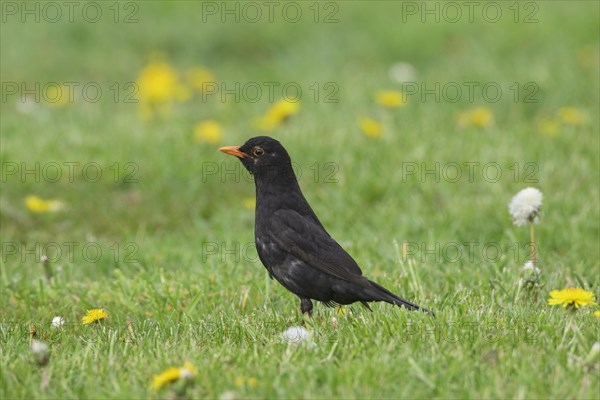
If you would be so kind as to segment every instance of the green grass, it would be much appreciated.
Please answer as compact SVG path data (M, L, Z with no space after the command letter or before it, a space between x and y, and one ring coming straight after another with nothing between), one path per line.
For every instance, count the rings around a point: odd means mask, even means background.
M588 306L573 314L546 304L549 290L578 285L600 296L599 123L598 2L538 2L537 24L514 23L509 3L500 3L506 16L493 25L479 17L454 23L402 19L402 2L340 2L335 24L313 23L310 3L299 3L307 17L294 25L276 17L274 23L221 23L217 17L202 23L202 5L198 2L152 2L140 2L135 24L114 24L108 2L102 6L106 17L94 25L83 20L35 23L10 16L1 27L1 79L3 83L97 82L104 91L99 103L86 102L79 94L74 104L53 108L41 101L29 114L18 110L19 95L3 95L1 117L2 190L0 196L1 256L0 398L124 398L173 397L169 390L150 392L151 376L189 359L200 371L186 395L193 398L598 398L600 359L589 352L599 339L600 320ZM282 344L280 332L303 323L298 299L267 277L253 247L254 214L243 201L254 196L254 185L242 177L239 162L216 151L220 146L238 144L260 133L248 122L270 106L266 94L257 102L194 98L174 106L171 116L145 123L137 117L138 105L113 100L110 85L131 82L157 51L178 71L203 64L231 87L237 82L298 82L303 90L300 113L271 134L283 142L302 173L299 184L328 231L351 253L367 276L408 299L435 310L436 318L375 303L373 313L354 305L344 315L318 304L313 321L305 322L315 345ZM504 91L498 103L486 102L477 91L474 103L464 97L456 103L412 96L402 109L382 110L372 101L375 90L402 88L388 77L388 67L401 60L414 65L417 83L497 82ZM511 224L506 205L514 194L529 185L545 193L541 221L536 227L543 286L534 297L519 289L520 268L528 258L529 229ZM472 182L405 174L407 167L479 163ZM537 121L555 116L560 107L576 107L588 117L579 127L562 126L555 138L538 134ZM47 387L40 389L41 372L29 353L31 325L51 348ZM37 161L42 167L57 161L66 173L59 182L7 174L10 165L32 167ZM493 112L495 123L486 130L456 127L456 115L475 106L486 106ZM215 144L193 142L192 126L205 119L217 119L224 127L223 140ZM65 201L66 208L58 213L32 214L23 205L25 195ZM359 114L381 119L385 132L380 139L365 138L356 125ZM337 104L313 100L312 83L338 85ZM522 91L528 81L539 87L535 103L515 102L509 86L517 82ZM80 320L90 308L104 308L110 316L102 325L82 326ZM95 184L81 176L81 166L95 161L104 173ZM46 281L39 259L47 247L55 278ZM503 175L495 182L481 175L482 166L498 163ZM52 317L60 315L68 322L60 332L51 328ZM64 162L79 162L73 181L69 181ZM400 243L409 241L414 251L407 259L400 256ZM135 182L125 182L127 164L136 166ZM525 182L526 164L532 162L535 182ZM116 180L110 166L120 165ZM224 169L239 172L222 178ZM219 173L205 175L215 165ZM513 165L521 172L515 180Z

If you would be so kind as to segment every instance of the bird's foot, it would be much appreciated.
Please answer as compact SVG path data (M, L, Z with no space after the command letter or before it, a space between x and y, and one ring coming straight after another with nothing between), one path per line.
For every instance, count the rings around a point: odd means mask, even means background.
M345 306L340 304L338 305L337 306L337 314L340 315L344 315L348 313L348 308Z
M313 305L311 300L307 298L301 298L301 304L300 304L303 315L305 317L311 318L312 317L312 313Z

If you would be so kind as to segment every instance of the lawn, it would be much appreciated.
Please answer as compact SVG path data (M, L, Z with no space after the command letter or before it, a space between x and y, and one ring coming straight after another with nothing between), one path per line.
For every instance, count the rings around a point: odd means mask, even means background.
M548 305L549 292L575 286L600 297L599 2L583 1L491 2L197 2L193 1L55 2L1 1L1 114L0 392L0 398L520 398L600 399L600 308L591 304L574 309ZM400 296L435 311L435 318L377 302L369 311L358 304L338 309L316 304L312 320L302 317L298 299L267 276L254 247L254 183L238 161L217 151L262 134L280 139L292 158L303 192L328 231L355 259L366 275ZM539 274L523 267L531 257L530 227L514 225L507 207L513 195L530 186L544 193L539 222L534 224ZM153 390L153 377L188 362L191 376ZM31 354L33 339L46 343L50 357L46 365ZM285 340L281 332L301 325L310 333L308 340ZM103 309L109 317L90 325L81 321L91 309Z

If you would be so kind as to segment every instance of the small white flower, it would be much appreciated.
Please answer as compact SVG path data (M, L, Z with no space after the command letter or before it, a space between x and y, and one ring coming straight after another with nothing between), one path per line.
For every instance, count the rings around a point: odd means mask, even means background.
M539 222L539 217L538 213L542 204L542 194L537 188L529 187L522 190L513 197L509 204L509 211L513 219L514 224L518 226L523 225L529 222Z
M36 363L40 366L45 366L48 362L50 358L50 355L48 347L44 342L33 339L31 343L30 349L35 359Z
M314 344L311 339L310 333L306 329L302 327L293 326L287 329L281 334L281 338L283 342L294 344L299 344L297 343L305 342L310 344Z
M51 326L56 329L61 329L65 322L64 318L63 318L59 316L55 316L52 321L52 325Z
M541 271L531 260L529 261L527 261L523 266L521 270L524 272L531 271L537 274L539 274Z
M415 80L416 74L416 70L414 66L409 63L405 62L399 62L392 65L389 69L389 77L393 80L400 83L411 82Z
M595 354L596 353L600 352L600 342L595 342L593 346L592 347L591 352Z

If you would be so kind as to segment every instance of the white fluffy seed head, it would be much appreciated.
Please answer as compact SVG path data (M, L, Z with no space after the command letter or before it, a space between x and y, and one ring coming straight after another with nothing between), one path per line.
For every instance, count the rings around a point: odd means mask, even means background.
M416 76L416 70L414 66L409 63L405 62L398 62L394 64L389 68L389 75L391 79L397 82L402 83L411 82L415 80Z
M48 351L48 347L44 342L37 340L33 339L31 342L31 352L34 354L43 354L47 352Z
M511 214L514 224L518 226L523 225L529 222L539 222L539 213L542 203L542 194L537 188L529 187L522 190L515 195L511 200L509 204L509 213Z
M281 334L281 338L283 342L289 343L296 344L303 342L312 342L310 334L304 327L294 326L287 329Z
M48 364L50 357L50 352L47 344L41 341L33 339L31 342L30 350L34 358L36 363L40 366L44 366Z
M56 329L60 329L65 323L65 319L60 316L55 316L52 321L52 322L51 326Z
M534 261L528 261L523 265L522 270L523 272L527 272L530 271L534 273L538 274L542 271L532 262Z

